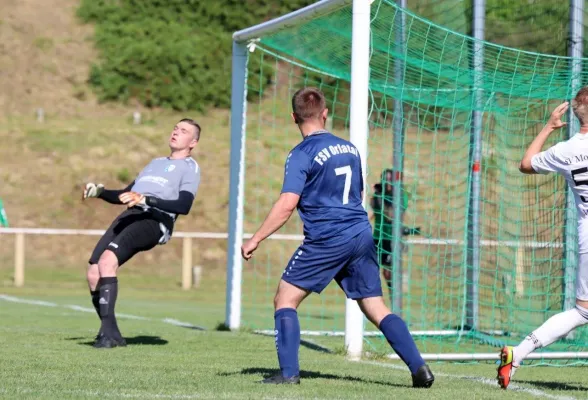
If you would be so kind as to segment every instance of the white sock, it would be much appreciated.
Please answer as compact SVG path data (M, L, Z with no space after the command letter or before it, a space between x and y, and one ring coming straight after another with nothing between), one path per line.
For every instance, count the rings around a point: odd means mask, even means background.
M526 337L513 351L513 365L518 367L520 364L530 353L539 348L548 346L559 339L565 336L574 329L588 323L588 309L576 305L575 308L559 313L551 317L541 326Z

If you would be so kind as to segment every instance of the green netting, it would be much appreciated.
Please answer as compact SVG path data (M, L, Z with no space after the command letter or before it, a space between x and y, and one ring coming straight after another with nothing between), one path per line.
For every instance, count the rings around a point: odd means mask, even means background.
M485 0L485 37L487 41L506 46L553 55L567 55L568 47L567 39L569 34L570 9L571 1L535 0L518 1L506 0ZM412 11L437 24L458 32L471 35L472 31L473 0L407 0L407 7ZM584 31L588 20L588 11L583 11ZM586 39L584 43L585 54L588 49Z
M517 167L526 147L542 127L553 107L571 96L571 82L573 78L568 58L523 51L483 42L483 73L476 73L472 67L475 42L469 37L449 30L417 16L387 0L372 3L370 78L370 125L368 155L368 197L375 195L371 186L380 182L381 171L393 166L393 136L402 135L402 189L408 202L403 217L402 260L391 267L394 284L402 290L402 314L417 337L422 352L494 352L502 344L514 344L552 315L564 309L565 288L573 284L574 274L565 270L566 182L558 176L523 176ZM245 231L250 232L259 226L279 192L285 155L301 139L290 117L290 96L304 85L319 86L327 95L334 133L347 137L349 124L349 90L351 50L351 7L344 7L324 16L263 38L249 55L251 64L261 67L249 70L248 83L245 212ZM243 324L255 329L273 329L272 300L281 272L300 239L267 242L252 261L245 265L243 288ZM479 229L481 233L478 326L471 327L467 319L467 291L471 283L467 253L468 224L472 177L472 113L475 109L483 113L480 209ZM344 328L344 296L334 283L320 296L311 296L299 310L302 330L342 332ZM588 330L580 329L571 339L556 343L547 350L577 351L588 343ZM394 131L395 101L401 101L404 131ZM387 346L381 338L366 336L368 349L387 352ZM281 234L301 234L300 222L296 216L281 230ZM565 139L566 131L553 133L547 145ZM405 20L405 40L399 40L399 21ZM390 234L391 228L380 219L379 232ZM570 237L572 251L578 238ZM385 295L391 292L383 281ZM386 249L381 245L379 250L385 257Z

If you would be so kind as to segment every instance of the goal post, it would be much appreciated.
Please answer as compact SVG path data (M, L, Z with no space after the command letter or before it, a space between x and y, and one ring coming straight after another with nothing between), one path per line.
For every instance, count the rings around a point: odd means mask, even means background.
M273 333L273 296L286 263L303 238L300 218L295 213L285 226L261 245L251 260L243 263L239 247L261 223L279 194L287 152L301 140L290 116L292 94L303 86L317 86L325 93L329 114L328 127L336 135L351 139L362 155L365 189L364 205L369 212L382 270L390 271L390 281L382 281L385 302L404 319L426 359L442 361L488 360L500 346L516 344L546 319L570 305L574 283L572 253L576 250L563 180L555 176L522 176L516 165L556 104L571 97L573 89L581 80L577 59L528 52L484 42L478 31L475 39L435 24L403 8L400 0L323 0L291 13L233 34L231 133L226 310L225 325L232 330L243 328L265 334ZM367 322L354 301L348 301L334 282L319 296L308 296L298 313L303 334L339 346L343 341L349 358L355 359L368 352L382 354L390 349L380 332ZM585 363L588 340L587 326L529 359L540 364ZM394 221L386 222L371 202L378 195ZM568 138L566 132L554 132L546 145ZM387 180L385 171L394 170L393 183Z
M245 122L247 105L246 96L247 66L247 43L233 41L232 54L232 67L231 118L230 122L231 132L230 174L229 187L229 201L227 262L226 317L225 324L230 330L239 329L241 320L241 295L242 273L242 260L240 252L240 247L243 240L243 212L245 168L244 164L245 156L245 141L246 137Z
M362 161L365 181L367 150L369 70L370 30L370 8L371 0L324 0L299 10L265 23L236 32L233 37L232 86L231 124L231 137L229 227L226 309L226 325L231 329L240 328L241 306L241 279L244 262L240 256L240 244L243 239L243 190L245 183L244 146L246 134L244 118L246 113L247 46L255 46L255 39L285 28L290 24L299 24L306 20L312 19L330 12L336 8L352 4L353 11L351 83L351 94L350 141L358 148ZM356 301L346 299L345 345L350 359L361 359L363 343L364 317Z

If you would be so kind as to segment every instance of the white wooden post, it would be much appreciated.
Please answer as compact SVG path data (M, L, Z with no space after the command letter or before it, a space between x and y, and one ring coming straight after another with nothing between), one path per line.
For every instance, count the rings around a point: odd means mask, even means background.
M20 287L24 286L24 281L25 277L24 272L25 264L24 266L25 258L25 238L24 233L17 233L15 240L15 258L14 283L15 287Z
M197 289L200 285L202 273L202 267L198 265L199 266L194 266L192 270L192 286Z
M183 245L182 268L182 290L189 290L192 285L192 238L188 237L183 237Z

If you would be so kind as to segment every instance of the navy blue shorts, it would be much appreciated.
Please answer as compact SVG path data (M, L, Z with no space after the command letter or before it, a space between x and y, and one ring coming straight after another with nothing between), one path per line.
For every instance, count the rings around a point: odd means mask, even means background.
M349 241L342 245L331 246L327 243L316 244L312 243L304 243L295 251L282 275L283 280L300 288L314 292L321 293L334 278L348 298L355 300L364 298L382 296L382 293L376 247L373 240L371 229L367 229L355 237L351 237Z

